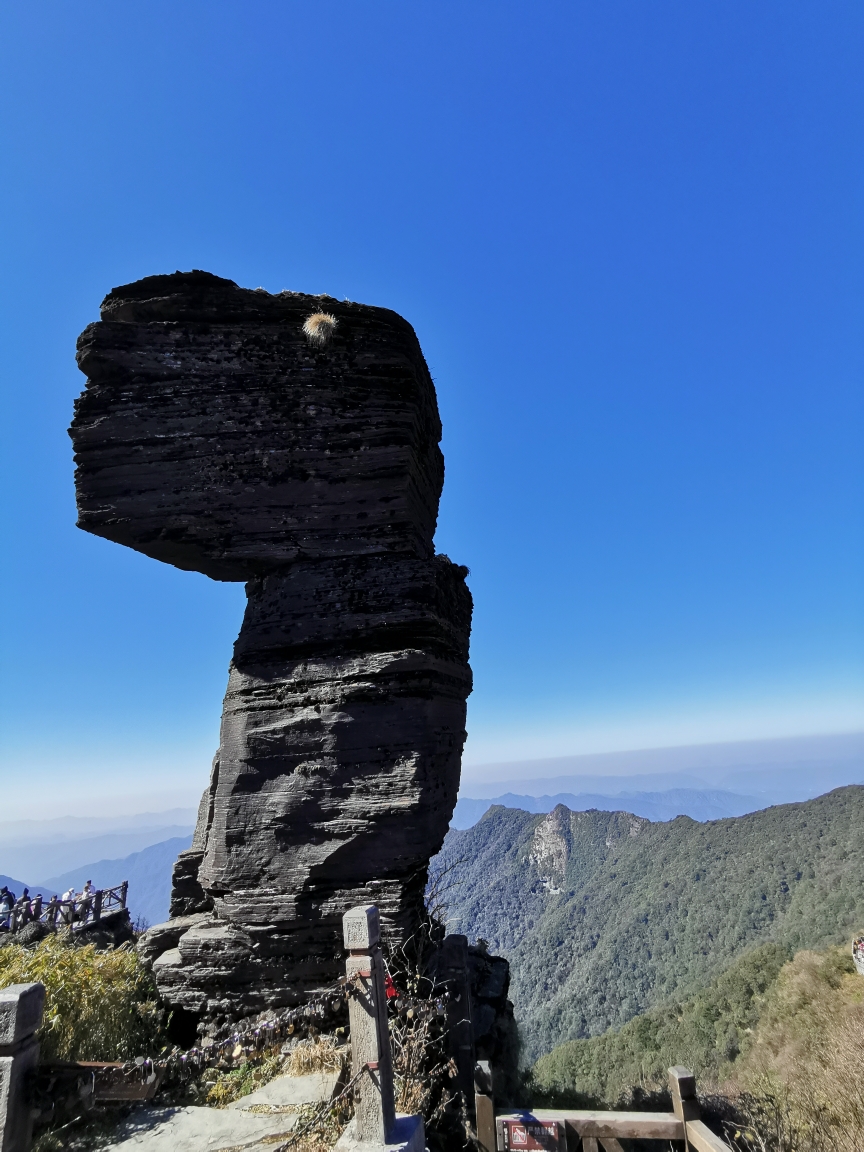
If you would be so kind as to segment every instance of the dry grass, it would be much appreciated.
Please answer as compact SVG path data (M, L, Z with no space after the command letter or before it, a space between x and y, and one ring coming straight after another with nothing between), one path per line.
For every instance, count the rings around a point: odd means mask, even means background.
M207 1104L217 1107L223 1107L254 1092L280 1075L301 1076L330 1071L341 1071L345 1060L345 1051L332 1036L322 1036L301 1041L285 1058L277 1048L244 1061L239 1067L214 1074L205 1099Z
M820 953L799 952L780 974L757 1027L752 1046L736 1067L734 1091L739 1109L749 1122L738 1143L740 1147L777 1152L859 1152L864 1148L864 979L855 972L849 954L839 948Z
M300 1138L292 1146L292 1151L301 1152L330 1152L344 1129L332 1133L322 1130L315 1130Z
M330 1071L340 1071L345 1063L346 1051L332 1036L323 1035L301 1041L290 1053L285 1062L285 1073L298 1076Z
M330 340L337 325L337 320L332 314L321 312L309 315L303 325L303 331L311 345L325 346Z
M40 1034L43 1060L120 1060L157 1052L164 1042L161 1012L156 1001L156 992L149 974L141 965L135 952L125 947L100 953L93 945L78 947L69 944L62 933L47 938L32 950L12 943L0 948L0 987L16 983L41 982L46 986L46 1005Z
M245 1061L237 1068L216 1074L205 1097L205 1104L217 1107L224 1107L266 1085L283 1071L283 1059L277 1049L250 1060Z

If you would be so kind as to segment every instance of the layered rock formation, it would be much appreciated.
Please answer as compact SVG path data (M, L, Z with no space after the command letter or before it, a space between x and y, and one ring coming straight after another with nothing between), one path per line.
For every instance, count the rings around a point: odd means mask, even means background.
M141 946L168 1001L209 1019L227 1018L297 1001L335 979L341 970L341 915L351 906L374 901L389 932L404 942L418 926L429 858L441 847L457 795L470 672L467 661L471 605L464 569L435 554L432 542L443 475L439 420L433 385L412 327L391 311L326 298L243 290L231 282L198 272L148 278L108 294L101 316L79 339L79 365L89 378L72 423L80 527L164 561L223 580L247 580L248 605L229 671L220 742L193 843L176 867L171 921L150 931Z
M407 554L430 559L443 475L440 422L434 388L413 329L392 311L300 294L242 290L230 281L196 272L152 277L112 291L102 303L102 321L89 326L79 339L78 363L89 381L72 424L80 527L174 565L224 580L247 580L291 561L368 554ZM303 326L312 316L332 317L335 322L325 342L311 341Z

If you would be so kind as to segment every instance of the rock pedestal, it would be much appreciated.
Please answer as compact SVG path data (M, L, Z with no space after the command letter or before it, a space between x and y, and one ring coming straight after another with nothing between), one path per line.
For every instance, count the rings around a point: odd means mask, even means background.
M435 554L432 540L444 475L435 391L415 335L405 320L388 310L302 294L249 291L205 272L152 277L115 290L103 302L101 319L79 339L79 365L89 378L72 422L80 527L164 561L222 580L246 580L248 605L229 671L219 745L191 849L177 860L170 923L150 930L141 947L168 1002L208 1019L230 1018L296 1002L340 976L341 917L349 907L375 903L396 943L408 941L420 922L428 862L443 843L458 789L470 671L467 663L471 613L466 570Z

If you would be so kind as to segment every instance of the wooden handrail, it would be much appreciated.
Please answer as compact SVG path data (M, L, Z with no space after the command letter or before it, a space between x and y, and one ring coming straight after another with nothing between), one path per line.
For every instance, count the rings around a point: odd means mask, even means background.
M532 1109L496 1114L496 1145L500 1152L516 1152L520 1148L557 1147L558 1143L551 1129L556 1124L570 1129L579 1139L624 1139L685 1140L684 1124L671 1112L643 1112L629 1111ZM528 1132L528 1144L512 1138L512 1133L522 1127L536 1125L546 1128L550 1135L548 1145ZM562 1152L566 1145L565 1141L561 1146Z
M689 1145L698 1152L730 1152L730 1146L713 1132L700 1120L686 1122L686 1132Z
M674 1140L684 1142L686 1148L701 1152L730 1152L729 1145L709 1129L700 1118L694 1076L688 1069L678 1066L668 1070L673 1104L673 1112L535 1109L496 1113L492 1101L491 1072L488 1063L477 1064L475 1075L476 1142L484 1152L531 1152L535 1150L561 1152L581 1141L582 1152L621 1152L620 1140Z

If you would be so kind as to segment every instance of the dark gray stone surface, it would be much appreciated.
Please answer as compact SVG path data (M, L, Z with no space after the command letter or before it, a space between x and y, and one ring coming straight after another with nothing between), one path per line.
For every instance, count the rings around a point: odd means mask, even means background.
M79 342L79 363L90 379L72 421L80 527L176 565L247 584L248 606L229 672L220 741L192 846L176 862L170 923L148 931L140 947L168 1001L214 1022L293 1002L336 979L342 971L341 916L351 906L376 903L389 936L405 942L420 924L428 862L443 842L456 799L471 677L467 661L472 610L465 569L434 553L432 543L443 474L435 390L411 326L388 310L291 293L273 296L198 272L151 278L113 291L103 303L103 320L87 329ZM335 321L308 322L323 311Z
M508 997L510 982L510 965L504 957L491 955L485 945L476 944L468 947L468 963L470 979L474 1038L477 1059L489 1061L494 1071L494 1096L498 1106L513 1105L518 1097L520 1085L519 1068L519 1041L513 1006Z
M223 580L243 580L296 559L393 552L430 558L443 476L440 422L434 388L413 328L393 311L321 297L247 290L204 272L151 277L114 290L103 300L101 321L88 327L78 340L78 361L89 387L77 402L71 432L75 449L79 527L164 561ZM323 310L337 319L332 338L324 345L312 344L303 331L304 319Z

